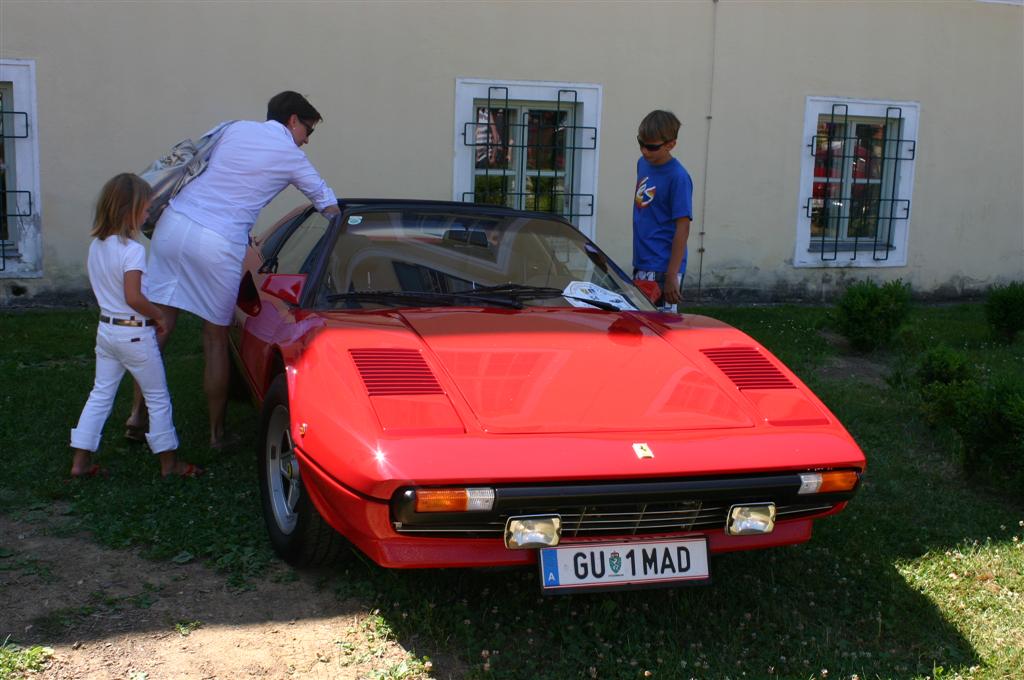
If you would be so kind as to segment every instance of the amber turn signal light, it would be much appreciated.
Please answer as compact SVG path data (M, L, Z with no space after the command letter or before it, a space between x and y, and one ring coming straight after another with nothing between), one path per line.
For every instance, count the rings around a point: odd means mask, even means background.
M855 471L841 470L800 474L801 484L798 494L804 494L838 492L851 491L856 485L859 479L859 473Z
M489 488L440 488L436 489L416 489L415 512L451 512L488 511L493 508L494 498L494 490Z

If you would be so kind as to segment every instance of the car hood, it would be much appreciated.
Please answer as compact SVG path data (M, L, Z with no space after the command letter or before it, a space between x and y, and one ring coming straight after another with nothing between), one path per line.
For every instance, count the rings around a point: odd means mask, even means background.
M558 433L688 430L754 427L754 422L733 387L709 376L679 347L669 342L644 315L570 309L538 309L521 311L489 310L419 310L402 312L405 323L421 337L441 385L447 387L453 402L461 402L474 416L480 429L491 434Z

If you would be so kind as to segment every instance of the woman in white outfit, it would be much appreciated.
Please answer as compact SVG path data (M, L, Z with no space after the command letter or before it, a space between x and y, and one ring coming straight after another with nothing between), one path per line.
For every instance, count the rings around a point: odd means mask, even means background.
M71 445L74 450L71 472L72 477L89 477L105 474L105 470L92 461L93 453L98 449L103 428L112 408L118 386L127 369L140 387L149 411L151 428L146 437L151 450L159 457L162 476L199 476L202 468L177 460L178 438L172 420L172 409L161 355L156 336L164 327L164 314L143 295L141 282L145 266L145 248L134 239L145 218L153 190L138 176L125 173L112 178L103 188L98 201L87 263L89 280L100 308L96 345L96 368L94 385L76 427L71 430Z
M229 378L227 335L241 280L242 264L251 230L262 208L289 184L298 187L325 215L339 212L336 198L301 149L323 117L300 93L285 91L269 100L266 122L240 121L228 125L213 152L206 170L173 198L160 218L154 231L145 293L164 310L170 336L180 309L203 318L204 388L208 400L211 448L221 448L225 442L224 424ZM141 397L138 390L125 436L139 440L146 427Z

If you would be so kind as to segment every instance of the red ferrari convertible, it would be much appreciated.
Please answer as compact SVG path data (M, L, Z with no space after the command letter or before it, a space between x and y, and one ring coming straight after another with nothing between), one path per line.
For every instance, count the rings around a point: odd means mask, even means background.
M856 491L866 461L838 420L797 377L751 337L709 317L659 313L619 266L569 223L549 214L449 202L349 200L331 221L308 206L289 215L250 246L231 341L238 367L262 411L258 464L264 515L272 546L289 563L308 564L331 560L350 544L384 567L469 567L536 564L545 593L710 581L709 555L808 541L815 520L841 511Z

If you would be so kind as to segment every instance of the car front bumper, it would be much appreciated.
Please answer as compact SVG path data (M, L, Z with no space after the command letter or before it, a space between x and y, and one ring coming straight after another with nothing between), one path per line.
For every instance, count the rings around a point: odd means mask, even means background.
M600 530L578 531L585 522L577 521L577 530L563 534L561 545L617 540L646 540L692 536L706 537L710 554L802 543L811 537L813 520L842 511L853 493L833 494L794 504L793 473L708 480L681 480L636 484L589 484L500 487L495 511L466 521L466 513L415 520L417 513L410 511L407 489L397 493L392 503L362 495L328 475L299 449L304 488L325 521L380 566L391 568L449 568L529 565L537 563L536 549L514 550L505 547L502 533L506 516L575 507L584 509L578 516L597 520ZM729 536L724 529L724 511L710 513L713 519L689 520L694 501L727 508L731 503L768 500L793 509L789 516L781 514L771 534ZM665 528L661 519L636 524L640 529L626 530L617 521L602 527L612 510L645 505L645 500L682 507L683 521ZM617 503L607 504L611 492L618 493Z

